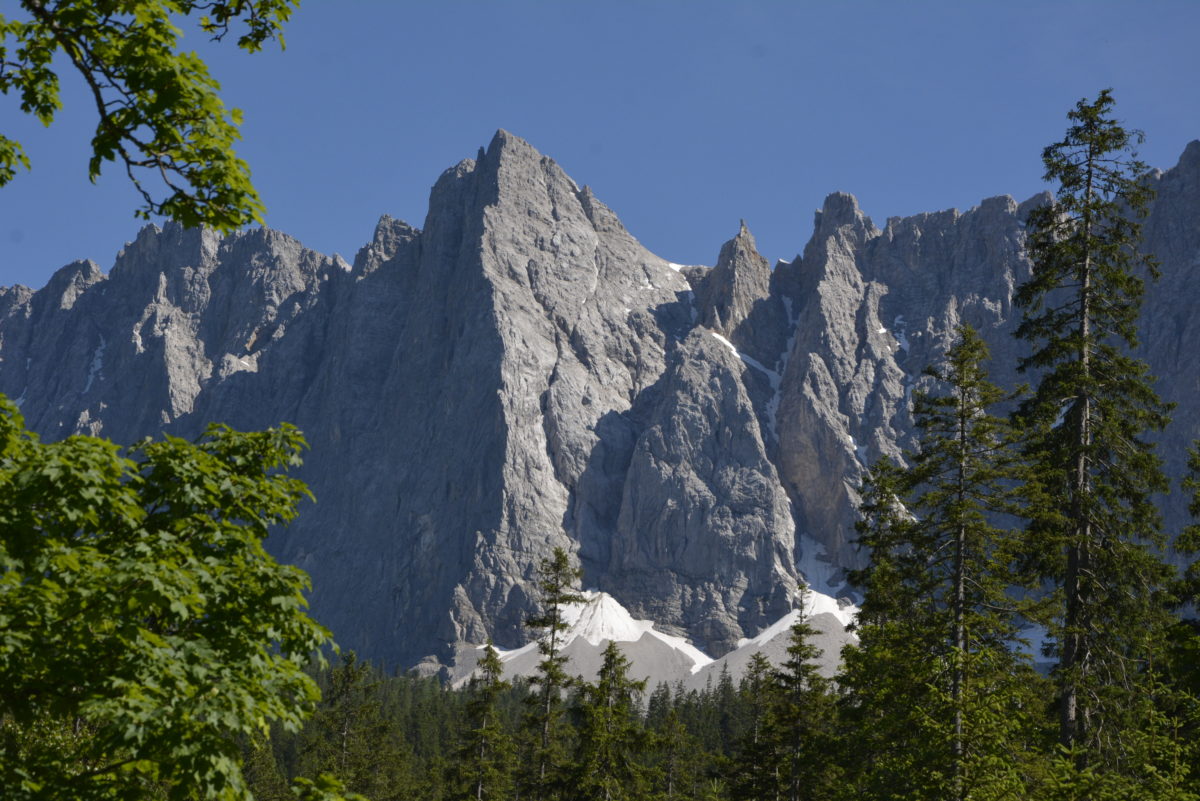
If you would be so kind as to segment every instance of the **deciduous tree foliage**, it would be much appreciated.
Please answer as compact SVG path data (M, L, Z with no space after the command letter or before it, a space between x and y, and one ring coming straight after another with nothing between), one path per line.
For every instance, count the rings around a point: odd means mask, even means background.
M329 633L305 614L308 579L301 570L276 563L262 547L269 530L292 519L308 490L284 470L298 464L303 439L293 426L247 434L214 424L196 444L172 437L142 442L126 453L110 442L82 435L47 444L26 430L16 407L0 397L0 784L6 799L248 798L236 738L264 738L272 721L294 730L313 708L319 693L303 669L315 651L329 643Z
M107 161L122 167L143 198L138 217L160 214L190 226L205 224L226 232L262 218L263 207L250 181L248 166L234 153L242 113L225 107L219 96L219 85L196 53L179 50L180 20L194 18L201 31L219 41L237 29L237 46L252 53L279 35L298 0L19 0L19 14L0 17L0 93L18 95L21 109L49 126L61 107L59 65L66 65L84 81L97 115L88 174L94 182ZM31 166L20 143L0 134L0 187L14 178L17 168Z

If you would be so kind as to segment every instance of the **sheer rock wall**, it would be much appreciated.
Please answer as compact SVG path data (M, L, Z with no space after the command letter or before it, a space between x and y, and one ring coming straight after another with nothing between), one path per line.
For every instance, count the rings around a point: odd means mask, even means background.
M126 246L107 275L90 261L64 266L43 289L0 288L0 391L19 401L31 427L50 438L89 432L124 442L166 431L195 437L210 419L249 429L293 421L311 445L301 474L319 499L267 544L279 557L307 569L314 579L313 610L343 645L394 666L445 664L458 644L493 638L504 648L524 642L523 618L534 608L536 564L556 545L577 553L587 585L609 592L631 611L719 656L789 611L800 576L829 589L861 558L851 541L857 486L866 463L912 445L909 401L926 365L941 358L959 321L975 324L992 345L998 382L1016 384L1013 293L1030 268L1021 251L1024 215L1042 199L990 198L967 212L945 211L873 224L849 194L828 196L800 257L770 268L743 222L711 269L674 266L644 249L601 202L528 144L502 131L477 156L446 171L434 185L423 230L385 216L352 265L308 250L285 234L263 229L221 238L210 232L148 227ZM1193 142L1175 168L1153 176L1160 194L1146 225L1146 244L1163 262L1163 279L1148 292L1141 344L1167 398L1181 404L1162 448L1169 467L1179 472L1186 444L1200 434L1200 362L1190 353L1200 334L1195 273L1200 266L1200 142ZM1166 503L1168 526L1182 525L1185 505L1178 493Z

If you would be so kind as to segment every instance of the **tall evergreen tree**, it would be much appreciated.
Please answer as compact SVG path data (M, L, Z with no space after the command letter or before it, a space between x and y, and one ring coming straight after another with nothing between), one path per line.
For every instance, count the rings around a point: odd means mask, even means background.
M870 565L858 576L866 590L860 628L862 645L847 662L846 684L859 714L885 720L883 751L903 745L895 754L868 767L868 774L885 769L876 789L895 794L898 780L915 798L930 794L949 799L1022 795L1024 778L1011 755L1031 733L1028 703L1021 703L1019 690L1034 680L1032 668L1016 647L1020 623L1011 593L1015 534L992 521L1010 509L1014 471L1008 423L990 412L1005 394L989 382L983 365L989 354L979 334L964 324L942 367L927 370L946 389L945 395L919 394L913 409L920 444L906 473L885 464L876 480L893 498L879 497L879 486L868 493L862 543L872 548Z
M1200 440L1197 440L1189 450L1188 473L1181 482L1182 489L1189 494L1189 511L1193 519L1191 524L1185 527L1177 539L1175 545L1176 551L1186 558L1190 558L1178 587L1177 600L1181 606L1190 606L1194 614L1200 615L1200 558L1196 558L1200 553Z
M856 526L858 545L870 552L866 567L850 573L849 580L864 591L861 607L853 628L859 643L845 648L838 682L841 694L839 714L846 732L840 753L848 798L876 799L891 798L918 799L943 796L945 788L937 779L941 774L929 770L931 744L940 738L930 725L941 714L934 692L937 654L945 652L937 637L947 633L937 627L928 580L923 569L925 548L916 521L904 506L905 471L885 456L872 466L861 489L860 519Z
M277 762L269 739L264 738L260 740L248 741L243 744L243 774L255 801L291 801L295 798Z
M958 801L981 793L1021 795L1021 779L1011 771L1018 766L1002 755L1011 752L1028 714L1011 691L1033 677L1031 667L1015 648L1021 624L1011 590L1022 581L1011 569L1019 549L1014 530L996 525L996 519L1014 510L1012 485L1021 472L1014 458L1014 435L1007 420L991 413L1006 394L989 381L985 365L990 353L981 336L970 325L961 325L942 366L926 370L948 390L943 395L917 394L913 410L920 443L908 481L916 492L910 506L919 521L932 601L938 606L946 635L944 653L949 682L946 690L950 723L949 797ZM1005 699L1011 709L995 710L987 697Z
M352 792L361 793L374 801L399 801L410 798L415 788L411 747L404 739L395 720L383 715L377 690L380 683L369 664L358 660L354 651L344 653L340 664L329 672L328 683L317 711L302 731L299 749L299 773L304 776L335 775Z
M1028 453L1036 470L1028 482L1029 549L1042 555L1041 578L1059 592L1060 603L1049 623L1057 657L1058 728L1061 745L1075 755L1075 767L1108 770L1131 766L1127 735L1148 719L1148 695L1139 687L1167 620L1161 591L1170 574L1160 555L1164 545L1160 519L1151 496L1168 488L1148 433L1163 430L1169 409L1156 395L1146 366L1129 354L1137 343L1137 325L1144 288L1143 275L1157 276L1155 260L1138 251L1141 225L1151 194L1133 149L1141 137L1111 117L1114 101L1108 89L1093 101L1081 100L1068 115L1071 124L1064 138L1044 149L1045 180L1059 184L1056 199L1032 213L1027 223L1027 249L1033 263L1032 277L1017 291L1016 301L1025 311L1016 335L1032 344L1033 352L1019 365L1038 374L1036 393L1021 407L1021 423L1030 436Z
M695 796L709 756L695 736L687 728L676 704L665 684L660 684L652 695L647 709L646 724L652 746L650 756L651 769L650 778L654 786L655 796L663 801L677 801Z
M777 688L769 721L768 737L775 745L774 752L779 763L781 798L787 801L825 801L832 798L840 782L840 772L836 760L831 758L837 736L835 699L831 681L820 674L817 663L822 651L811 641L819 632L809 623L808 614L810 591L804 586L800 594L800 615L791 629L787 657L774 676Z
M610 641L603 652L603 660L595 683L583 686L579 748L575 762L576 772L572 798L582 801L620 801L624 799L643 799L648 792L647 769L641 761L647 740L639 718L639 706L646 682L631 679L628 674L630 664L615 642Z
M542 595L543 613L526 621L527 626L539 632L539 651L543 657L531 682L537 691L531 698L532 707L527 720L527 727L531 736L527 775L525 779L529 797L536 801L558 797L565 760L563 708L563 694L572 682L565 670L566 658L562 653L562 637L569 627L564 618L565 606L585 601L577 588L583 572L572 565L569 556L563 548L555 548L551 557L543 559L539 566L539 585Z
M1172 705L1171 716L1177 724L1176 737L1185 745L1180 756L1186 767L1192 792L1200 794L1200 557L1200 441L1196 441L1189 451L1188 472L1180 483L1189 496L1189 511L1193 519L1176 538L1175 551L1188 562L1178 580L1174 599L1177 609L1182 613L1171 628L1168 639L1167 679Z
M499 706L501 697L512 685L502 679L503 666L490 639L468 688L471 697L467 707L467 723L469 727L455 765L459 790L457 798L476 801L490 801L508 798L511 792L514 750L512 742L504 727Z
M757 801L761 799L776 799L780 796L782 779L778 755L778 745L771 736L771 712L777 705L777 687L773 669L766 656L759 652L752 655L739 687L736 704L741 707L745 721L734 741L735 752L730 763L729 778L730 798L736 801Z

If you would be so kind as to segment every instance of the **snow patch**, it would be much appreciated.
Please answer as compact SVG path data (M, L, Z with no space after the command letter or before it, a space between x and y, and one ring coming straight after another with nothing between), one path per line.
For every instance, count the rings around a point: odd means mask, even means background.
M741 354L737 350L735 346L727 339L720 334L711 331L711 336L712 336L728 348L733 354L739 358L741 358Z
M667 266L674 271L678 273L684 269L685 265L677 264L678 263L667 262Z
M899 350L903 350L907 353L911 352L910 344L907 335L907 324L904 315L897 315L893 321L894 335L897 341Z
M94 351L85 385L81 393L86 394L90 389L96 377L99 376L103 378L101 371L103 366L103 359L107 344L105 337L101 334L100 342Z
M569 627L564 640L564 645L577 637L581 637L594 646L606 640L621 642L635 641L654 626L651 621L633 619L625 608L607 593L589 591L582 594L586 599L584 603L567 605L563 610L563 620Z
M855 453L857 459L863 467L869 467L867 452L867 446L858 444L855 437L852 435L847 435L850 444Z
M731 352L746 364L760 371L767 377L772 393L766 409L767 428L773 437L778 441L777 426L777 415L781 392L782 372L769 369L755 359L739 352L733 344L720 334L711 331L713 337L729 348ZM785 367L795 335L795 329L788 341L782 362ZM789 302L787 308L790 319L791 310Z
M710 332L712 336L726 346L735 356L748 365L764 373L769 379L773 379L772 384L773 388L777 389L779 375L774 371L769 369L752 357L740 353L732 343L720 334L714 332Z

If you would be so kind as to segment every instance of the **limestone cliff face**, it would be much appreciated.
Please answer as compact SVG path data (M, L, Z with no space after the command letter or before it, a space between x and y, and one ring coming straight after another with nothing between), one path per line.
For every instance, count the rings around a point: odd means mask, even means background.
M952 211L889 220L885 230L878 229L848 194L830 195L816 217L815 232L801 258L776 270L793 288L797 321L782 380L776 459L784 482L797 506L799 527L824 548L826 558L835 565L853 565L860 559L852 543L856 491L866 466L883 454L899 459L902 448L911 447L911 391L928 385L922 371L943 356L960 321L972 324L990 340L996 365L993 379L1004 385L1013 385L1018 345L1010 336L1015 324L1011 298L1030 268L1021 252L1023 220L1029 205L1019 206L1009 198L992 198L963 214Z
M319 499L268 543L278 556L311 572L314 610L343 644L394 666L447 663L458 644L492 638L507 648L524 642L523 619L534 606L536 564L556 545L577 553L588 585L611 593L624 607L718 656L787 612L800 574L828 588L859 558L851 539L856 489L866 463L912 444L909 400L925 366L941 357L959 320L970 321L990 339L1001 384L1015 383L1012 294L1030 269L1021 252L1026 204L995 197L964 213L948 211L873 224L848 194L828 197L801 257L771 269L743 223L710 268L679 268L646 251L596 197L522 140L500 131L484 151L446 171L433 188L423 230L385 216L352 265L308 250L284 234L262 229L227 237L172 226L144 229L106 274L90 261L67 265L43 289L0 288L0 390L20 403L32 427L48 437L90 432L125 442L164 431L195 435L212 419L251 429L290 420L306 432L311 448L301 473ZM1166 397L1182 403L1162 448L1170 466L1179 468L1185 444L1200 433L1200 362L1189 356L1200 330L1192 272L1200 266L1200 143L1191 144L1177 167L1154 177L1160 196L1147 223L1147 246L1162 259L1164 279L1148 293L1142 345ZM1182 521L1182 502L1167 508L1171 526Z

